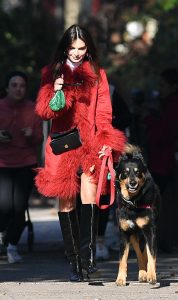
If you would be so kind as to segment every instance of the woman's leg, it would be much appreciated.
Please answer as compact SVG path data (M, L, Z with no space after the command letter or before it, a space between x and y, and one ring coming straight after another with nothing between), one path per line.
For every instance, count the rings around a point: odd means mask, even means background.
M61 213L64 212L69 212L75 210L76 206L76 202L75 199L67 200L59 199L59 210Z
M25 226L25 212L28 206L28 200L32 191L34 174L31 167L25 167L21 168L11 169L12 179L13 184L12 191L12 213L11 217L10 222L7 229L7 241L8 245L7 250L7 255L9 263L21 262L22 258L19 254L17 249L17 245L19 241Z
M59 203L59 210L58 214L61 228L61 232L62 232L65 249L69 263L70 263L70 273L69 280L73 282L80 282L84 279L83 278L80 253L80 246L79 225L77 212L75 207L76 203L74 199L72 200L61 200L60 198Z
M12 216L13 200L12 196L13 194L13 180L11 172L11 170L6 168L0 168L0 228L1 242L0 244L2 245L6 242L7 230L9 224Z
M13 245L17 245L19 241L25 225L25 212L28 206L28 202L32 189L33 185L34 173L31 167L26 167L24 168L15 169L11 172L13 172L13 202L12 206L13 212L12 216L11 221L8 227L7 236L8 242Z
M81 198L82 204L95 204L96 202L96 196L97 186L96 184L92 182L92 177L89 176L84 173L82 173L81 178Z
M97 232L98 214L98 208L97 208L95 203L97 186L92 182L92 178L83 173L81 176L81 201L82 203L80 211L80 245L82 261L83 268L86 269L87 273L93 273L97 271L95 264L96 239Z

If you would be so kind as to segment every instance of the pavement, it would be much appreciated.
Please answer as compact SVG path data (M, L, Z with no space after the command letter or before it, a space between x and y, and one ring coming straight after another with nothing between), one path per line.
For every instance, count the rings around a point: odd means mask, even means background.
M178 299L178 249L175 248L172 254L158 253L157 266L158 282L154 285L144 283L140 284L137 280L137 263L135 255L132 251L129 256L127 286L123 287L116 286L115 281L118 269L118 259L119 255L118 251L110 251L110 260L98 262L97 266L99 271L88 280L85 277L85 281L81 283L74 283L68 282L68 278L69 266L64 255L64 250L61 232L57 216L57 209L52 201L50 205L45 206L36 204L30 207L30 215L33 223L34 231L34 240L33 251L29 252L27 240L27 229L25 228L19 244L19 250L24 259L23 263L15 264L9 264L5 255L0 257L0 299L7 300L47 300L51 300L55 299L64 300L120 300L139 300Z

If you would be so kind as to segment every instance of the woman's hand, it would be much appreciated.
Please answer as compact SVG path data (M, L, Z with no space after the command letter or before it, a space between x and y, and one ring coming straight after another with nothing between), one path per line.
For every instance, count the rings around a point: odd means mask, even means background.
M27 128L22 128L21 130L23 133L25 137L29 137L32 136L32 128L30 127L25 127Z
M61 77L59 77L55 80L54 85L54 92L58 92L57 91L62 89L64 82L64 77L62 74Z
M108 147L110 151L112 151L111 147L110 147L106 145L104 145L101 150L101 151L98 152L100 160L105 154L105 151Z
M10 133L5 130L0 130L0 142L5 143L6 143L10 142L12 138L10 134Z

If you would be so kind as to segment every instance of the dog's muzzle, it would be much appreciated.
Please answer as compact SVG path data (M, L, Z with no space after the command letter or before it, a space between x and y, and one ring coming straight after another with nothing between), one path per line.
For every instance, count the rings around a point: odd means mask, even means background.
M134 181L136 180L133 181L129 180L127 187L128 191L131 193L135 193L136 192L139 185L138 182Z

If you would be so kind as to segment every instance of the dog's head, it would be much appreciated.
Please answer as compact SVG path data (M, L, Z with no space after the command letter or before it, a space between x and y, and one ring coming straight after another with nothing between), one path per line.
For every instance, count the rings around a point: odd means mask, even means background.
M123 154L120 158L115 170L116 170L116 180L119 184L118 188L121 190L121 193L124 198L129 199L137 195L143 185L144 185L147 168L142 155L140 148L136 146L130 144L126 144L125 150Z

